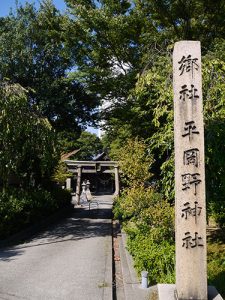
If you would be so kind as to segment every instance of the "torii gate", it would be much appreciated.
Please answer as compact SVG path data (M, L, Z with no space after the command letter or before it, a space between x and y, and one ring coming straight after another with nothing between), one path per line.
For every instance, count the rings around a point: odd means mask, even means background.
M118 162L114 161L82 161L68 160L64 160L64 163L66 163L69 172L77 174L76 191L76 202L80 204L81 183L81 178L82 174L87 173L108 173L115 174L115 190L114 194L115 196L119 195L120 186L119 185L119 171Z

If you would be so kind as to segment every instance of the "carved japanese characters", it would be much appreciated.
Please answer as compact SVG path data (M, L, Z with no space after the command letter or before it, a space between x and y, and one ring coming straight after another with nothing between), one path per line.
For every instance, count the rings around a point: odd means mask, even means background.
M203 122L201 68L201 63L200 42L190 41L183 41L175 44L173 59L174 93L174 127L175 149L175 189L176 223L176 292L178 300L189 299L207 300L206 248L206 228L205 205L205 179L204 156L204 131Z

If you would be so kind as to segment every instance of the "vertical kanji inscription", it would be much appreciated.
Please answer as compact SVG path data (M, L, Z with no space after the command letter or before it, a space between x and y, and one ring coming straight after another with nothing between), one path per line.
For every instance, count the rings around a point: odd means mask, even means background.
M205 179L204 156L204 131L203 124L201 62L200 42L192 41L182 41L175 44L173 57L174 119L175 161L175 192L176 226L176 292L178 300L190 299L207 300L206 244L206 222L205 199Z

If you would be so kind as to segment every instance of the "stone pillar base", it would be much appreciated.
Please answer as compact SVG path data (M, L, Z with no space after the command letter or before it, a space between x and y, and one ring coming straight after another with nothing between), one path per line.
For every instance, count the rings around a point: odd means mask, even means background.
M158 292L158 300L177 300L175 293L175 284L157 284ZM208 299L206 300L223 300L223 299L214 286L208 286ZM183 299L186 300L190 300L188 299ZM193 300L197 300L199 299L195 299Z

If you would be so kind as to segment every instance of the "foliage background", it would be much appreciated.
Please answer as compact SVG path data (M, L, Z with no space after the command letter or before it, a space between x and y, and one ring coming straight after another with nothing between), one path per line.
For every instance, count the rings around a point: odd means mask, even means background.
M128 240L127 245L129 250L133 256L136 269L139 275L144 270L149 272L148 277L151 285L157 282L165 282L174 283L174 208L163 198L162 194L158 193L153 186L149 183L150 173L147 171L153 162L151 155L146 155L148 149L143 141L136 139L134 140L128 140L126 144L116 152L119 158L119 165L123 175L122 180L125 184L126 188L124 188L121 194L117 199L114 208L114 215L121 220L123 224L123 229L128 233Z
M113 158L120 160L124 190L115 207L115 214L123 219L125 228L133 238L129 240L129 248L133 252L138 270L143 267L151 269L155 260L161 267L162 273L151 274L159 280L173 280L173 230L168 232L167 227L173 223L174 181L172 63L171 58L174 42L181 40L200 40L202 48L203 93L205 130L207 209L208 216L214 218L219 226L223 227L225 223L225 132L224 128L225 112L225 4L224 0L169 1L165 0L98 0L65 0L69 12L62 14L56 9L50 0L41 1L38 11L32 4L18 5L16 11L0 19L0 69L1 79L0 104L0 175L2 182L2 207L8 207L1 216L12 216L12 220L18 211L25 212L26 203L30 204L31 187L41 192L40 203L51 203L55 206L48 192L51 186L51 180L61 154L80 148L80 159L90 159L105 147ZM83 132L88 125L97 125L100 119L105 135L101 142L94 136ZM153 240L159 236L158 244L169 253L161 261L159 256L160 250ZM16 180L19 198L8 190L11 180ZM142 241L151 260L141 255L138 241ZM103 103L102 110L97 108ZM150 204L155 214L151 213Z

